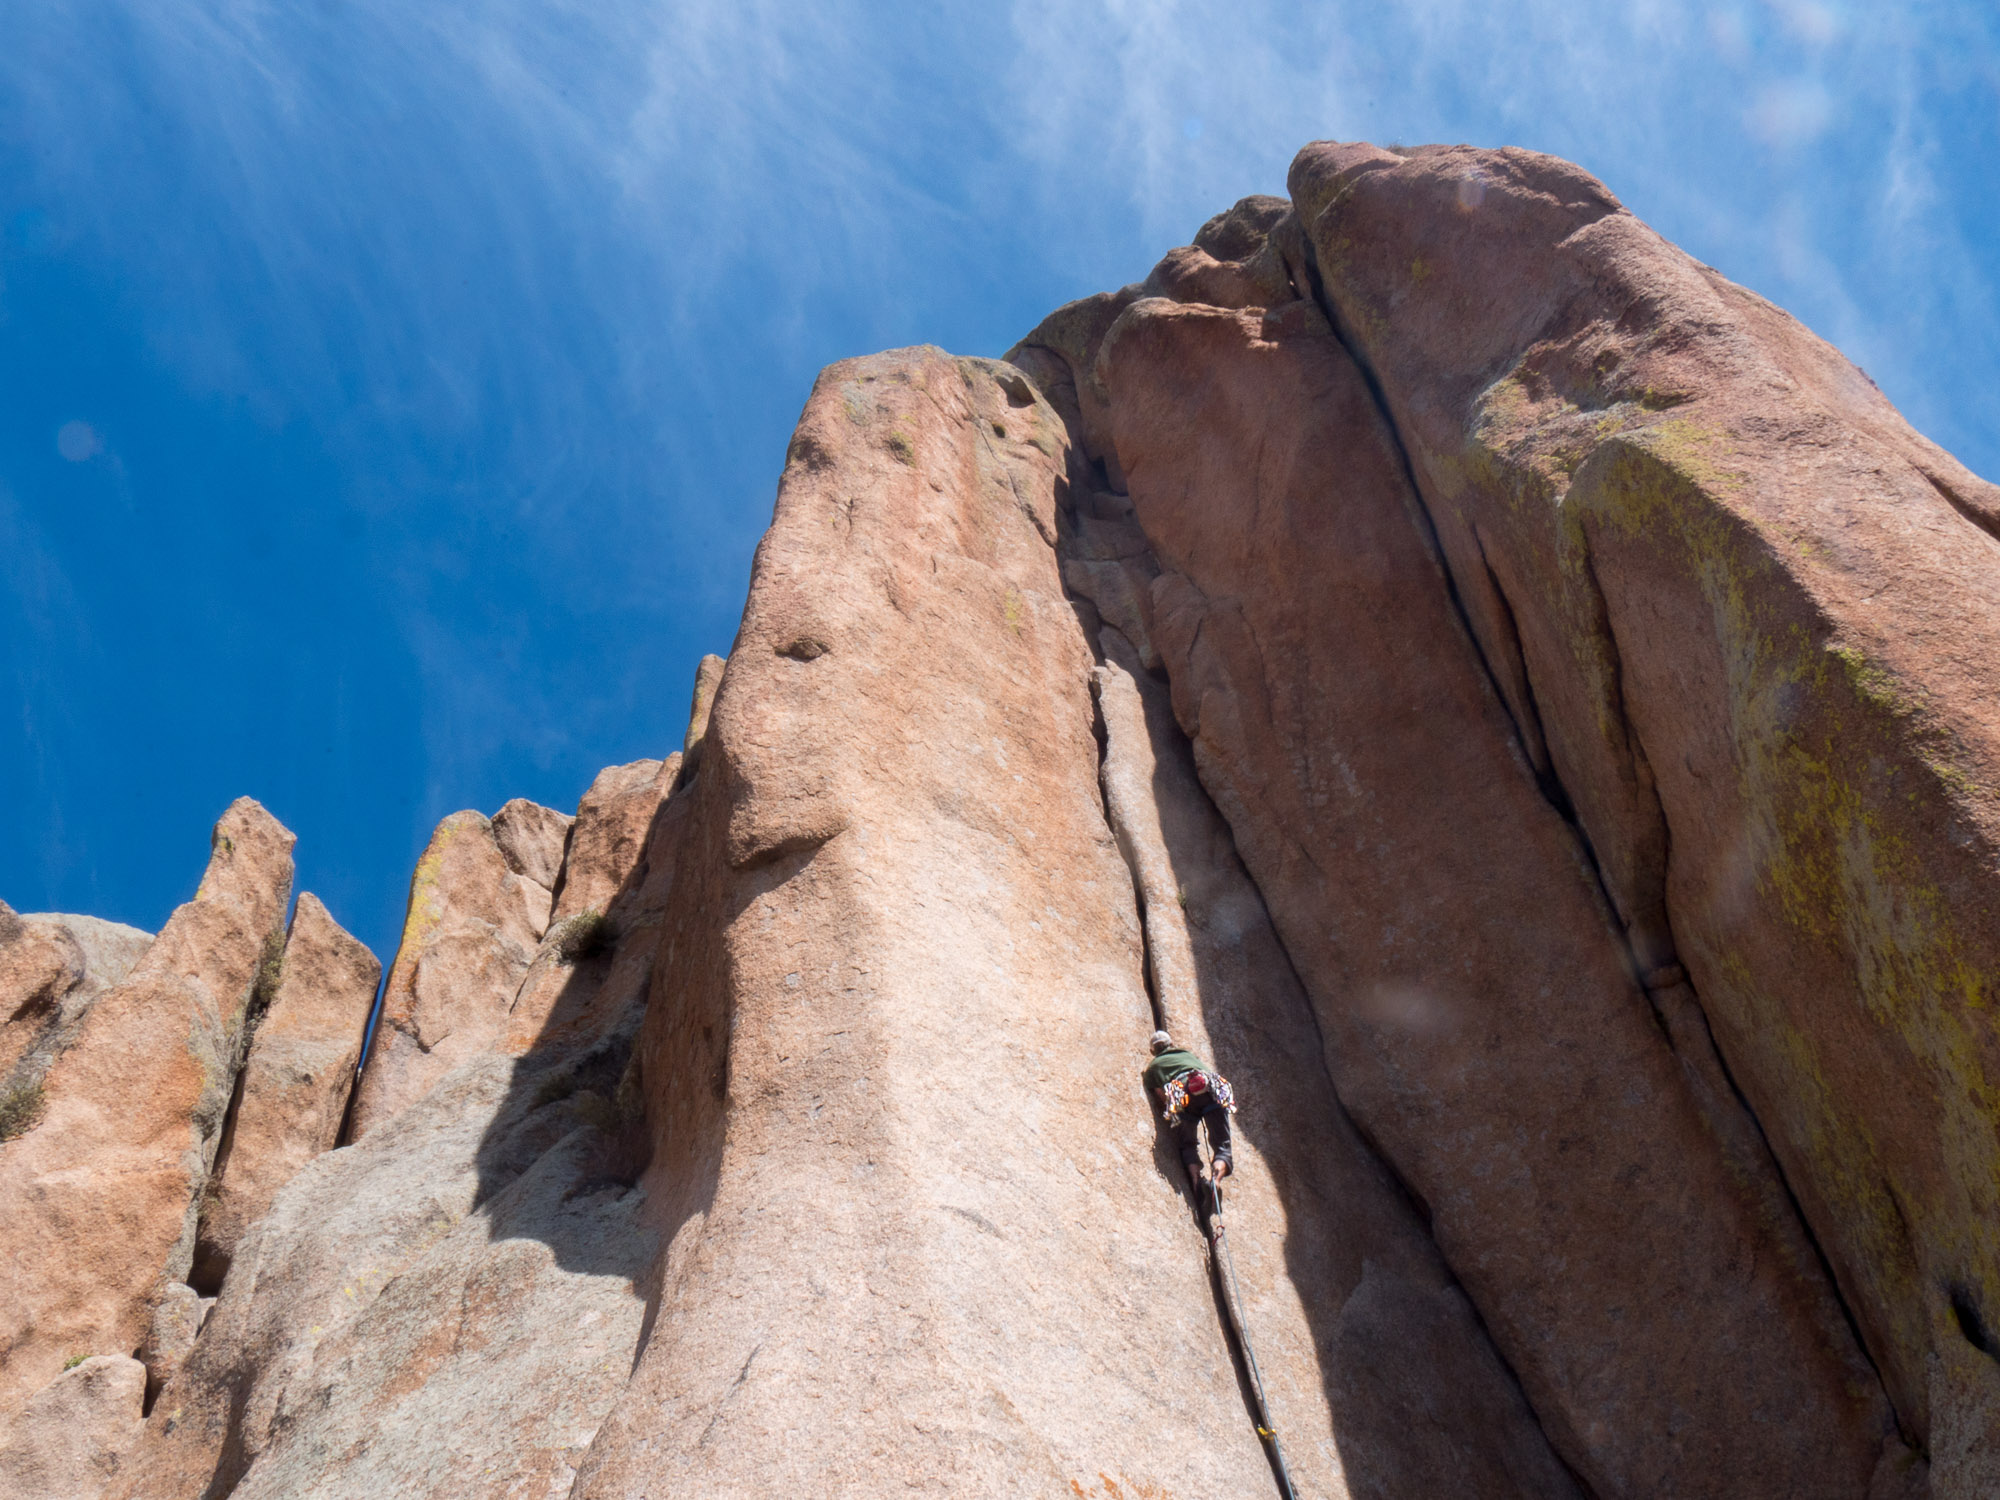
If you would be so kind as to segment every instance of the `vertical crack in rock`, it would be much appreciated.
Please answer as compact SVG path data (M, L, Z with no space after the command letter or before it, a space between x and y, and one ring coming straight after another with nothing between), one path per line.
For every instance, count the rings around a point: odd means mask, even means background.
M1107 626L1093 679L1105 732L1102 779L1115 833L1139 890L1144 938L1168 1030L1220 1067L1244 1101L1235 1126L1237 1173L1228 1179L1230 1236L1245 1292L1244 1314L1291 1471L1302 1493L1417 1500L1443 1493L1478 1497L1579 1495L1469 1301L1462 1295L1394 1172L1363 1142L1335 1095L1319 1023L1222 817L1206 794L1166 694L1119 631ZM1227 1320L1218 1268L1212 1281L1219 1320Z
M1822 1351L1810 1294L1772 1266L1744 1285L1734 1268L1763 1235L1658 1031L1587 848L1534 785L1517 728L1410 483L1407 454L1387 431L1345 452L1338 481L1316 469L1343 440L1273 435L1297 406L1319 423L1381 427L1380 407L1355 366L1313 357L1314 340L1342 349L1316 305L1292 301L1236 312L1141 298L1124 307L1095 355L1095 371L1137 515L1161 555L1151 623L1204 778L1229 817L1290 942L1304 946L1343 1096L1432 1209L1438 1238L1504 1344L1564 1457L1602 1491L1659 1494L1707 1485L1714 1443L1742 1448L1745 1414L1717 1389L1700 1396L1701 1418L1669 1417L1650 1392L1657 1368L1710 1360L1720 1339L1754 1387L1780 1389L1800 1426L1781 1453L1765 1442L1757 1460L1782 1484L1803 1472L1866 1474L1878 1438ZM1519 868L1519 898L1541 893L1535 912L1463 913L1481 951L1470 979L1437 968L1460 937L1445 929L1448 888L1480 909L1517 901L1477 865L1447 877L1476 848ZM1266 563L1304 554L1333 569L1314 602L1334 636L1314 634ZM1701 1319L1624 1306L1629 1287L1650 1276L1688 1279ZM1383 882L1373 889L1326 838L1348 824L1363 848L1392 807ZM1422 769L1443 780L1437 807L1379 796L1382 780ZM1409 556L1365 487L1377 465L1418 551ZM1511 1137L1507 1175L1480 1168L1486 1129ZM1555 1348L1598 1346L1612 1359L1587 1380ZM1481 1059L1462 1050L1487 1015L1510 1035ZM1558 1114L1597 1131L1578 1135L1541 1113L1569 1092L1579 1096ZM1573 1269L1560 1284L1535 1274L1530 1263L1553 1256ZM1436 640L1418 599L1434 587L1445 634ZM1565 1070L1552 1076L1536 1057L1537 1045L1564 1048ZM1460 809L1453 828L1431 827L1446 803ZM1331 514L1307 497L1352 494ZM1498 1069L1489 1085L1464 1093L1472 1075ZM1226 529L1250 507L1257 527ZM1446 741L1435 727L1469 717ZM1469 981L1478 1000L1451 998Z
M1839 1314L1871 1379L1887 1393L1880 1366L1858 1319L1750 1100L1743 1093L1717 1043L1700 995L1672 949L1670 932L1645 956L1634 946L1629 921L1623 927L1633 968L1686 1075L1697 1102L1741 1182L1757 1197L1764 1223L1785 1253L1793 1273L1825 1294ZM1648 764L1642 740L1626 712L1623 657L1586 544L1581 561L1583 575L1597 600L1603 641L1610 667L1611 705L1635 763ZM1664 891L1671 850L1670 829L1649 775L1642 779L1653 799L1660 827L1670 834L1663 846L1659 885ZM1609 909L1613 896L1593 853L1592 862ZM1588 840L1572 813L1569 818L1587 848ZM1912 1437L1897 1413L1898 1427L1906 1441Z

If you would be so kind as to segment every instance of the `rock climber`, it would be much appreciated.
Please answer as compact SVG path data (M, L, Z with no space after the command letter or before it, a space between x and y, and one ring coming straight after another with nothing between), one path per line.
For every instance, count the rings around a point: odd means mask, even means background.
M1198 1186L1202 1179L1197 1130L1205 1122L1217 1181L1232 1171L1230 1114L1236 1106L1228 1083L1195 1054L1176 1045L1167 1031L1155 1031L1151 1038L1152 1060L1142 1074L1147 1091L1161 1101L1163 1120L1171 1127L1191 1180Z

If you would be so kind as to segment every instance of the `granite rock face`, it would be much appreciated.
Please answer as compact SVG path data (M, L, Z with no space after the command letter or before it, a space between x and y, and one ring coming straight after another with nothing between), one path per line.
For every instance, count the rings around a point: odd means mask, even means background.
M553 893L560 880L569 836L574 818L523 798L510 799L491 819L495 840L512 871Z
M571 816L527 800L443 820L420 861L362 1081L345 1094L378 968L308 895L283 939L290 838L249 802L226 815L203 891L154 939L82 918L0 915L1 1493L135 1500L934 1493L1085 1497L1277 1494L1369 1500L1992 1500L2000 1478L2000 494L1922 439L1830 347L1655 236L1577 168L1526 152L1314 144L1298 155L1287 196L1240 201L1136 283L1056 310L1001 362L909 348L829 367L798 423L733 650L700 662L682 751L603 770ZM1210 1060L1239 1096L1225 1213L1190 1182L1138 1076L1157 1025Z
M663 914L672 891L675 824L666 801L679 758L604 771L575 820L517 801L488 821L467 813L446 820L427 853L446 891L416 881L399 969L434 952L440 927L482 934L475 911L512 912L513 879L546 872L556 888L591 882L604 910L550 926L504 1000L493 995L489 968L467 968L444 994L477 1009L479 1046L465 1045L438 1079L347 1147L314 1156L244 1220L219 1297L193 1348L153 1403L150 1421L114 1496L143 1500L185 1495L383 1497L560 1495L633 1367L659 1240L639 1178L650 1157L643 1082L633 1054ZM302 901L291 939L310 960L286 973L246 1075L280 1018L287 985L302 986L278 1064L322 1036L350 1040L333 1019L366 1012L375 961ZM266 1157L274 1163L301 1140L300 1121L338 1122L330 1099L273 1112L284 1127ZM509 826L539 828L563 856L552 871L524 856ZM420 1086L406 1067L398 1086Z
M512 1004L551 918L552 889L515 870L491 820L475 811L461 811L439 823L413 874L404 933L385 988L370 1062L358 1088L351 1134L357 1139L417 1101L458 1064L489 1052L504 1032Z
M1379 384L1473 628L1532 756L1569 798L1642 974L1657 988L1689 985L1815 1234L1908 1432L1927 1440L1931 1360L2000 1396L1991 1329L2000 1325L2000 1041L1991 1018L2000 976L2000 800L2000 493L1912 431L1861 372L1790 318L1664 242L1576 167L1531 153L1432 148L1406 157L1327 143L1300 153L1291 185L1333 316Z
M240 1237L266 1211L278 1190L315 1156L335 1146L382 968L375 956L337 925L318 898L307 892L299 898L283 951L280 978L252 1042L237 1090L237 1102L218 1155L201 1218L192 1275L204 1288L219 1289Z
M1254 1347L1292 1476L1304 1495L1569 1497L1579 1495L1406 1193L1360 1137L1334 1093L1317 1018L1222 817L1200 784L1190 746L1175 722L1166 687L1144 671L1131 644L1109 627L1100 636L1106 663L1095 672L1105 743L1102 776L1111 824L1135 872L1158 1018L1179 1041L1214 1063L1247 1102L1234 1130L1237 1173L1226 1181L1228 1233Z
M42 1107L33 1127L0 1145L0 1202L6 1202L4 1295L0 1295L0 1422L78 1356L135 1353L150 1324L152 1303L165 1284L184 1281L193 1258L197 1216L226 1115L252 1002L281 947L292 876L292 837L259 804L243 798L229 808L215 827L209 865L194 899L178 908L123 979L93 1002L41 1079Z
M46 1097L43 1082L49 1065L73 1038L77 1026L94 1002L123 979L151 942L152 935L121 924L72 914L18 914L0 901L0 1142L23 1133L39 1118Z
M1391 441L1360 376L1313 306L1296 300L1269 314L1140 301L1118 321L1098 358L1139 520L1160 550L1155 623L1179 713L1315 1001L1340 1096L1429 1209L1433 1231L1567 1459L1596 1490L1623 1495L1717 1493L1730 1482L1773 1493L1803 1475L1817 1494L1862 1493L1890 1426L1884 1403L1856 1404L1848 1388L1868 1376L1810 1259L1763 1230L1701 1114L1606 918L1584 850L1521 766L1505 721L1414 519ZM1737 1374L1726 1386L1701 1375L1727 1359ZM1663 1392L1662 1370L1690 1372Z
M745 619L714 702L688 799L641 1051L656 1148L650 1183L667 1239L656 1323L633 1377L584 1464L576 1495L885 1493L913 1486L985 1494L1260 1493L1270 1482L1216 1318L1177 1166L1163 1169L1135 1069L1151 1026L1130 877L1101 814L1088 645L1064 594L1053 549L1068 443L1059 416L1009 367L919 348L835 365L822 375L793 441L773 526L758 550Z
M14 1425L11 1441L0 1447L0 1493L12 1500L99 1500L118 1479L127 1455L140 1438L147 1371L137 1359L118 1355L96 1355L73 1365L29 1399Z

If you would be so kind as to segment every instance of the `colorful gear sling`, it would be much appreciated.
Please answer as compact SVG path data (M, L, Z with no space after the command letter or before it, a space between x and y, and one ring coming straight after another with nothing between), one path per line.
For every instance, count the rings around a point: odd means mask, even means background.
M1180 1116L1198 1096L1191 1095L1187 1087L1187 1080L1198 1075L1192 1071L1168 1080L1164 1088L1165 1107L1162 1118L1170 1125L1177 1124ZM1208 1081L1208 1088L1205 1092L1219 1104L1231 1112L1236 1108L1232 1090L1226 1080L1213 1071L1203 1071L1199 1074Z

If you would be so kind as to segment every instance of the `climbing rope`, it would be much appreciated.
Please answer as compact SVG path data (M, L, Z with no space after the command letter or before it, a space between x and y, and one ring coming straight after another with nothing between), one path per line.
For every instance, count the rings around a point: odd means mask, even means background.
M1242 1349L1250 1376L1256 1405L1255 1420L1257 1433L1265 1445L1283 1500L1298 1500L1289 1474L1242 1311L1242 1297L1226 1235L1226 1227L1220 1178L1212 1178L1213 1210L1209 1219L1210 1238L1216 1253L1211 1263L1219 1267L1218 1283L1226 1271L1226 1280L1222 1300L1238 1346Z

